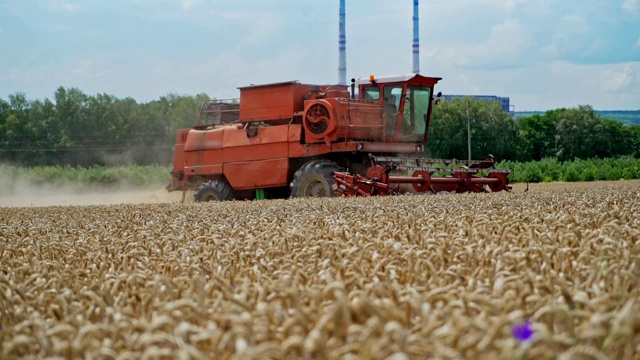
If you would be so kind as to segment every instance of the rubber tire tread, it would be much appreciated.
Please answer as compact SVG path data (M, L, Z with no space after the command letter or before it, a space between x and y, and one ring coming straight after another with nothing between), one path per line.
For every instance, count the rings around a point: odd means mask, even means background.
M333 161L324 159L310 161L305 164L295 172L292 182L290 183L291 193L290 198L299 197L304 197L298 194L301 192L300 185L308 175L322 175L331 185L335 183L335 179L333 173L337 171L343 171L341 167ZM328 197L333 197L333 186L328 191Z
M194 202L201 202L212 201L210 200L202 200L207 197L213 195L217 201L229 201L235 198L234 194L233 189L223 178L218 180L212 180L205 182L199 187L194 196Z

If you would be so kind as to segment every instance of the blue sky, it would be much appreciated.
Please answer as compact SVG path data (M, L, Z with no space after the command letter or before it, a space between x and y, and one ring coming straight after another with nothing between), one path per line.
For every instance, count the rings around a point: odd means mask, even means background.
M294 80L310 83L337 83L338 53L338 0L0 0L0 98L23 91L29 99L52 98L57 86L76 87L89 94L105 93L146 102L170 93L189 94L205 93L216 98L238 98L237 87L253 84ZM449 94L475 94L509 96L516 111L544 110L588 104L600 109L640 110L640 0L422 0L420 6L421 74L444 78L436 89ZM412 70L412 0L347 0L347 77L407 74Z

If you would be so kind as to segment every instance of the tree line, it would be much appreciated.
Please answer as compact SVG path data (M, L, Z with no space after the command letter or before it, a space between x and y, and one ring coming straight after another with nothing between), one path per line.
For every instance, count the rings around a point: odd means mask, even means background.
M516 120L502 110L498 102L481 101L470 98L457 98L451 101L442 102L434 107L429 138L426 149L428 156L461 159L467 159L468 155L467 127L471 128L471 138L472 158L478 158L492 153L497 159L522 162L537 161L547 158L554 158L560 161L579 159L606 158L614 158L624 156L640 157L640 125L626 124L616 120L606 119L601 116L588 104L568 109L562 108Z
M172 149L178 129L193 126L198 116L201 103L209 97L205 94L186 96L170 94L148 103L139 103L131 98L119 98L106 94L88 95L76 88L59 87L56 91L52 100L28 100L23 93L11 94L7 101L0 99L0 162L19 166L64 165L88 167L95 165L129 165L170 164L172 157Z
M209 98L205 93L193 96L170 94L148 103L139 103L131 98L119 98L106 94L89 95L76 88L59 87L51 100L28 100L24 93L9 95L8 101L0 99L0 162L19 166L64 165L87 167L97 165L170 165L177 129L193 126L199 114L200 104ZM604 119L588 105L570 109L558 109L516 120L502 111L498 103L466 98L458 98L435 105L425 154L432 157L467 159L467 125L471 130L472 159L492 154L499 160L522 161L535 161L547 158L554 158L563 161L576 159L603 158L626 156L640 157L640 125L626 125L619 121Z

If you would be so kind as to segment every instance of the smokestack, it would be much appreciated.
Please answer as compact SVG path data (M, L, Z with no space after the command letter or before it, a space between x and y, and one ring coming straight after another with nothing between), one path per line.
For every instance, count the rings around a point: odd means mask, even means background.
M338 70L339 74L339 79L338 81L339 85L346 85L346 39L345 16L345 0L340 0L339 21L339 66Z
M420 72L419 55L419 4L419 0L414 0L414 4L413 27L413 48L412 52L413 54L413 73L417 74Z

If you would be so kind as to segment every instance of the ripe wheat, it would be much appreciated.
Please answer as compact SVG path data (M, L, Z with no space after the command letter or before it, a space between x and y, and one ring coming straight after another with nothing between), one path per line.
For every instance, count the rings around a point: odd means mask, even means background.
M347 199L343 198L185 204L28 208L0 208L0 359L28 357L173 359L178 358L215 359L452 358L606 358L627 359L640 358L640 182L618 182L532 187L530 192ZM534 335L529 340L514 338L512 328L529 320Z

